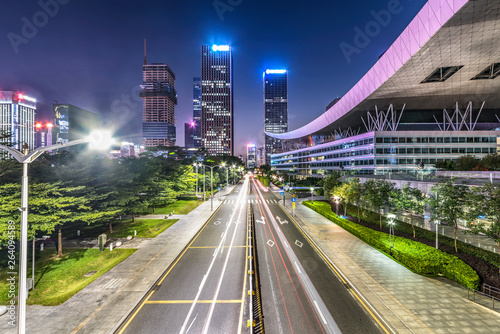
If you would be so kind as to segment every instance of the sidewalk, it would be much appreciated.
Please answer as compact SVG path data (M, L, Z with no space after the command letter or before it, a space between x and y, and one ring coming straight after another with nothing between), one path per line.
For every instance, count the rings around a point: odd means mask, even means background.
M143 239L137 244L139 249L135 253L90 284L64 303L58 306L27 306L27 316L26 333L48 334L57 333L89 333L96 334L113 332L132 309L136 306L157 280L209 218L222 202L214 200L214 211L210 210L209 199L185 216L177 215L181 219L155 238ZM3 315L0 319L0 333L5 334L17 333L17 328L9 326L7 317ZM230 185L222 195L228 194L235 187Z
M329 259L345 276L350 283L368 302L396 333L490 333L497 332L500 327L500 314L468 300L466 289L448 280L423 277L412 272L339 227L324 217L301 204L304 199L298 199L294 217L297 222L326 255ZM291 206L287 205L285 209L291 213Z

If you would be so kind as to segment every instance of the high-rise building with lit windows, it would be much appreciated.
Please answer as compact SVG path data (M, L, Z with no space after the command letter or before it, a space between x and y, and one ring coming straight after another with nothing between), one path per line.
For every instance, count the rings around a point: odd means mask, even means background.
M212 45L214 46L202 45L201 50L201 132L202 145L206 148L208 153L214 155L234 155L233 109L232 64L231 47L227 45Z
M193 145L195 147L202 147L201 140L201 78L196 76L193 80L193 116L194 128L192 129Z
M12 135L11 136L7 143L19 150L22 150L24 144L27 144L30 151L35 149L35 125L36 99L19 92L9 91L0 91L0 129L3 133ZM3 153L0 153L2 158L5 158L7 155Z
M266 132L273 133L284 133L288 131L288 112L287 89L287 70L268 69L263 73L264 95L264 127ZM265 135L265 148L266 154L265 163L270 165L270 155L283 152L282 146L280 140L267 135Z
M175 75L168 65L159 63L147 64L146 61L143 67L143 83L141 87L140 95L143 99L143 121L142 125L143 137L143 143L146 147L163 146L174 146L176 139L175 116L175 106L177 103L177 97L175 87Z

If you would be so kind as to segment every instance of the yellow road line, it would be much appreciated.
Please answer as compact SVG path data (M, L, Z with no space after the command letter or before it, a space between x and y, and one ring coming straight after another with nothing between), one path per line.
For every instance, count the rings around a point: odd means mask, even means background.
M133 315L127 322L124 327L120 330L119 334L123 333L124 331L142 308L144 305L152 295L154 292L153 290L148 296L146 299L140 306Z
M219 247L217 246L195 246L191 247L188 248L192 249L214 249ZM241 246L232 246L233 249L234 248L241 248L248 247L243 245ZM231 246L223 246L223 248L230 248Z
M148 301L144 304L191 304L195 301L193 300L169 300L163 301L165 300L162 300L158 301ZM216 300L215 303L229 304L233 303L237 304L243 302L240 300ZM197 303L205 304L209 304L213 302L213 300L197 300L196 304Z
M170 272L175 266L179 261L188 249L194 242L202 232L216 213L218 212L221 207L222 206L219 206L216 211L212 214L202 228L198 232L189 244L184 250L174 263L173 263L168 271L164 276L159 282L157 285L160 285ZM130 318L120 331L119 334L123 333L124 331L135 317L155 291L153 290L148 296L141 304L137 310Z
M316 246L304 232L297 223L282 206L283 205L279 204L283 211L290 219L296 226L302 235L307 239L309 243L324 260L326 264L330 267L341 280L344 284L348 285L348 283L339 272L328 259L324 256L322 251L316 247ZM351 292L366 310L379 325L385 333L390 334L386 327L372 311L371 308L366 305L362 300L356 291L352 289L350 289Z
M202 228L195 236L193 239L181 254L178 258L173 264L164 276L159 282L158 285L161 285L164 280L175 266L180 260L186 252L191 246L206 227L214 215L220 210L221 206L220 205L217 209L210 217Z

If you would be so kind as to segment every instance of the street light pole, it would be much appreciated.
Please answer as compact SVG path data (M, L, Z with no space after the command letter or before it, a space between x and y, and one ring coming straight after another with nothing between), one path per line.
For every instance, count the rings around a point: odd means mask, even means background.
M438 248L438 227L440 222L438 221L440 220L435 220L436 234L436 244L435 246L437 250Z
M311 203L313 200L313 194L314 188L312 187L310 188L311 192Z
M17 161L23 164L22 184L21 193L21 207L19 208L21 212L20 229L20 250L19 269L18 308L18 334L24 334L26 331L26 301L28 296L27 289L27 247L28 217L28 164L34 161L46 151L56 150L60 148L85 143L89 141L87 138L49 146L41 148L30 153L28 153L29 148L27 144L24 144L22 153L14 148L0 145L0 149L4 150L11 154Z
M334 196L334 198L336 202L336 214L338 218L338 210L339 198L338 196Z
M215 166L212 166L210 167L211 171L211 211L213 211L213 167Z
M197 163L193 164L195 165L196 171L196 197L198 200L198 177L199 179L198 172L198 165Z
M205 186L206 180L205 165L203 165L203 173L204 177L203 182L203 199L205 202L206 198L206 193Z

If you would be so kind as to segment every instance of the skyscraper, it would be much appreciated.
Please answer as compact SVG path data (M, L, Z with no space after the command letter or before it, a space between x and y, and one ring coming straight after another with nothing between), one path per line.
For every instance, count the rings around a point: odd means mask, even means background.
M36 103L35 99L19 92L7 91L0 91L0 130L6 134L10 134L11 136L9 142L15 148L22 152L23 144L27 144L30 151L35 148L35 123ZM5 158L8 155L2 152L0 156Z
M265 122L264 127L266 132L277 133L283 133L288 131L288 120L287 97L287 70L276 70L268 69L263 73L264 93L264 116ZM283 152L280 140L265 135L266 164L270 164L270 155Z
M185 145L183 145L187 148L191 148L195 147L194 144L194 140L195 136L194 134L196 127L195 121L192 121L188 123L184 123L185 125Z
M206 148L208 153L214 155L234 155L233 107L232 70L232 64L231 47L227 45L216 45L210 46L205 45L201 47L201 129L202 145Z
M196 76L193 80L193 120L195 124L193 130L193 147L202 147L201 140L201 78Z
M146 59L143 68L143 83L141 87L140 95L143 99L143 124L142 128L143 134L143 143L145 147L164 146L174 146L176 139L175 116L175 106L177 103L177 97L175 87L175 75L168 65L160 63L147 64Z
M100 118L98 114L89 111L70 104L58 104L52 104L53 121L52 134L52 143L63 143L84 138L89 135L92 131L100 128ZM63 150L81 150L84 146L76 146L65 148Z

